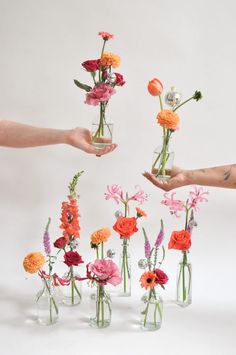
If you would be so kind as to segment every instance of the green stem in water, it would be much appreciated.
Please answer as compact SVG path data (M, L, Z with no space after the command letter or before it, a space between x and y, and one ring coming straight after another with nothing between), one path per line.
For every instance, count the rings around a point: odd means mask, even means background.
M75 283L73 271L73 267L72 265L70 269L71 273L71 300L73 306L74 304L74 281Z

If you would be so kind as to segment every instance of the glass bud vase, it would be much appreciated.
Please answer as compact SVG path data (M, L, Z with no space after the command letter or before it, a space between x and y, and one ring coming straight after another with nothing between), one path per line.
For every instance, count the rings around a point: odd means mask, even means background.
M106 116L105 112L101 112L101 109L100 111L100 116L93 121L92 126L92 145L98 148L103 148L112 144L113 134L113 125Z
M120 264L119 262L120 267L120 271L122 280L119 286L119 296L123 296L126 297L131 296L131 260L130 255L128 251L128 247L129 245L127 239L123 239L122 247L122 251L120 257Z
M44 325L51 325L57 322L59 314L58 307L58 303L56 295L57 294L56 289L56 288L53 284L53 280L49 279L45 280L43 280L43 285L42 289L38 292L36 296L37 314L37 319L39 324Z
M141 328L144 330L151 331L158 330L161 326L162 322L163 308L163 301L156 291L155 287L144 294L141 300L142 301L141 310Z
M111 322L111 299L109 295L105 290L105 289L104 285L98 284L97 284L96 288L97 290L91 294L90 301L91 316L90 317L90 324L92 327L99 328L105 328L109 326Z
M69 284L67 285L62 286L62 303L67 306L73 306L78 305L81 303L82 297L82 281L76 280L77 277L80 277L78 273L73 266L71 266L68 272L67 272L63 275L63 279L66 280L70 280Z
M157 147L154 151L153 157L152 168L151 172L160 180L164 181L168 181L170 179L171 175L172 168L174 163L174 152L170 150L169 143L170 138L169 137L168 142L163 136L163 142L162 146Z
M183 260L179 263L178 267L177 276L177 283L176 302L177 304L182 307L186 307L192 303L192 268L191 263L184 259L187 258L184 256Z

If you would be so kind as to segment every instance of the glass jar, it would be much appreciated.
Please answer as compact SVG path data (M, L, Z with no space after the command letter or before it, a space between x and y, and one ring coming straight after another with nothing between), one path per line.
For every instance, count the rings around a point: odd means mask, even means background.
M104 285L98 284L97 284L96 288L96 292L92 292L90 299L90 310L91 308L90 324L91 326L97 328L105 328L109 326L111 322L111 312L112 314L111 305L111 300L110 296L105 290L105 289Z
M192 268L191 263L186 260L185 253L184 256L183 260L179 263L177 273L177 281L176 298L176 302L179 306L184 307L185 307L189 306L192 302Z
M122 250L120 256L120 263L119 261L120 268L120 272L122 280L119 286L119 296L123 296L126 297L131 296L131 259L128 250L129 245L127 239L123 239L122 248Z
M155 288L153 288L144 294L141 300L142 301L141 316L141 328L144 330L151 331L158 330L161 326L162 322L163 308L163 300L158 294Z
M78 278L80 277L79 273L75 270L74 266L71 266L67 272L63 275L63 279L66 280L70 280L70 284L62 286L61 291L62 289L62 303L67 306L73 306L78 305L81 303L82 297L82 281L80 281L75 278L79 277Z
M92 126L92 145L98 148L103 148L112 144L113 132L113 124L106 115L104 103L100 103L100 115L93 121Z
M162 146L159 146L154 150L153 159L151 172L160 180L164 181L168 181L170 179L173 166L174 162L174 152L170 150L170 136L169 138L163 137L163 142Z
M56 288L53 283L52 279L43 280L43 285L42 289L38 292L36 296L37 314L37 319L40 325L51 325L57 322L59 314L58 307L58 303L56 295L57 295Z

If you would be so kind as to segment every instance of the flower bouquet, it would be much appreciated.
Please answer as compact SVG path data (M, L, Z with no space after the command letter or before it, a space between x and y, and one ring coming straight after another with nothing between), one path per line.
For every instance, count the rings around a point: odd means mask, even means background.
M79 172L79 173L75 175L72 181L69 185L69 192L68 201L62 203L61 223L60 227L63 231L63 236L57 239L54 243L54 247L58 248L59 250L64 252L64 263L68 266L68 270L61 279L65 281L62 290L63 296L62 301L65 305L72 306L80 304L81 300L81 281L83 280L77 272L76 267L84 262L81 256L77 251L78 247L78 240L80 236L79 213L77 199L78 197L75 190L77 185L78 179L83 172Z
M96 231L91 235L91 247L96 250L96 259L94 263L89 263L87 266L87 277L90 281L91 285L96 285L96 292L91 294L91 310L90 325L97 328L104 328L109 326L111 321L111 300L110 296L105 289L105 285L110 284L116 286L121 283L121 278L119 270L116 264L111 260L105 259L104 254L104 244L108 239L111 235L111 231L107 228L103 228Z
M114 223L113 229L119 234L122 241L122 250L120 258L120 268L122 280L119 296L131 296L131 265L130 256L128 252L129 243L130 237L134 235L138 231L137 224L137 219L147 215L138 206L136 209L136 217L129 217L130 206L129 205L131 201L138 202L141 204L147 199L147 197L143 190L138 186L139 190L135 194L130 197L128 193L124 193L119 185L112 185L107 187L107 191L105 194L105 200L113 199L117 204L121 203L124 207L124 212L118 211L114 212L117 219L115 225Z
M94 121L92 127L92 144L98 148L102 148L112 143L113 124L108 121L106 110L110 99L116 92L115 87L118 86L123 86L125 83L122 74L111 71L120 66L120 56L110 52L105 52L105 48L106 42L114 37L112 34L105 32L99 32L99 36L103 38L103 43L100 58L93 60L87 60L82 63L83 68L91 75L93 86L91 86L84 84L77 80L73 80L76 86L86 91L86 97L85 102L86 104L100 107L98 120Z
M159 179L164 181L168 180L171 176L171 171L173 166L174 156L174 152L170 150L170 142L172 135L179 127L180 119L176 111L185 104L190 101L193 100L199 101L202 97L201 91L196 91L191 97L181 103L181 94L177 92L175 87L172 87L170 92L167 93L165 97L165 101L169 108L170 109L164 109L162 100L163 84L159 79L155 78L148 82L148 90L151 95L159 97L160 107L161 111L157 115L157 123L161 126L163 131L162 144L155 149L151 172Z
M138 264L141 269L145 269L145 272L141 275L140 280L141 287L142 287L149 291L142 296L142 302L141 321L142 329L147 330L156 330L160 328L162 323L163 305L162 299L159 295L157 290L157 286L160 285L164 290L164 284L166 284L168 280L168 276L160 269L165 257L165 249L162 245L162 257L160 263L158 260L159 250L164 238L164 232L163 223L161 219L161 228L152 249L144 227L143 230L145 241L144 247L145 253L145 259L141 259ZM144 310L143 307L143 302L144 304Z
M50 222L50 218L49 220L43 238L46 257L40 252L33 252L29 254L24 258L23 262L23 266L26 272L31 273L38 273L42 281L43 285L42 289L38 292L36 297L37 311L37 319L39 324L46 325L50 325L54 323L58 320L59 311L58 310L58 302L56 290L55 288L58 284L57 280L59 279L57 275L52 273L53 267L54 262L55 264L56 257L51 255L51 251L50 240L48 230ZM48 264L48 274L43 270L44 264Z
M164 194L165 199L162 200L162 204L169 207L170 213L176 217L180 217L180 212L185 211L185 225L184 229L177 231L172 232L168 246L169 249L181 250L182 254L182 259L179 264L178 268L177 277L177 283L176 302L179 306L186 307L192 303L192 268L191 264L188 259L188 255L191 244L191 239L193 227L197 225L194 216L194 211L197 211L199 202L207 202L206 194L207 196L209 192L204 192L202 187L193 186L193 191L190 191L188 199L185 201L178 200L174 198L175 193L174 191L169 198L168 192Z

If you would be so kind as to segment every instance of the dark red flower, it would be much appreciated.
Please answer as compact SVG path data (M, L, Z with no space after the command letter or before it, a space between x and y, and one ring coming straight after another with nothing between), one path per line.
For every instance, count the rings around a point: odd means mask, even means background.
M82 66L89 72L94 72L98 70L99 70L100 64L100 59L96 59L98 60L88 60L82 63Z
M65 237L61 237L57 239L54 243L54 247L61 249L64 249L67 243L66 239Z
M68 266L70 267L71 266L77 266L82 263L84 263L84 261L83 261L81 256L77 253L79 252L73 251L69 251L64 254L64 259L65 259L64 263Z
M160 269L156 269L155 271L157 283L161 285L163 285L167 283L169 279L167 275L161 270Z
M114 73L116 77L115 85L122 86L126 83L125 82L122 74L118 73Z

